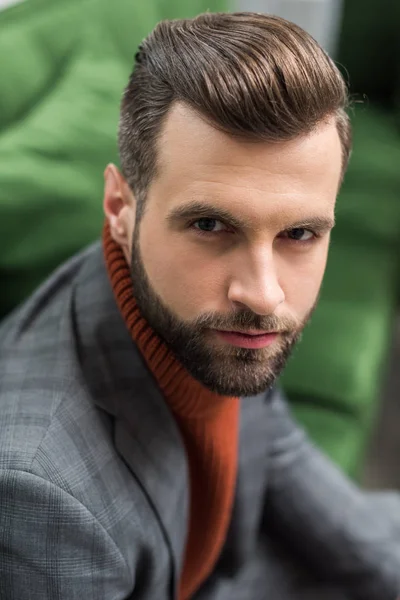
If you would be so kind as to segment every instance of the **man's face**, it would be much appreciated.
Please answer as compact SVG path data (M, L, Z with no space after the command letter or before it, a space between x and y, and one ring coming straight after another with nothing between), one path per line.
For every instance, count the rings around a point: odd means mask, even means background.
M215 129L187 107L175 105L167 118L159 144L159 167L157 175L149 189L145 211L139 224L132 223L129 252L135 297L144 316L153 328L165 341L190 373L210 389L224 395L248 396L262 391L271 385L284 366L291 349L299 337L316 303L325 267L341 169L341 147L334 121L323 124L309 136L282 143L250 142L236 139Z

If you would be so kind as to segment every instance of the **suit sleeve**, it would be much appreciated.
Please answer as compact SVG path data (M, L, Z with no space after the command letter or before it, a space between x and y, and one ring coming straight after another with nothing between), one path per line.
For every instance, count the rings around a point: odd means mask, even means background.
M112 539L95 517L77 500L57 486L31 473L15 470L0 470L0 598L12 600L121 600L131 594L134 586L122 555Z
M343 587L355 598L361 600L395 600L400 597L400 494L393 492L381 493L363 492L356 486L308 440L305 434L292 418L285 399L279 392L272 400L270 426L271 445L269 465L269 482L267 520L277 534L316 572Z

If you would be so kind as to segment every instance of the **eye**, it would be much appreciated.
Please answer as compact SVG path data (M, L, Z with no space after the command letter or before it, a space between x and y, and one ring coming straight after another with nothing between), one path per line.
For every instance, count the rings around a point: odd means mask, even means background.
M314 232L305 228L296 228L289 230L285 233L284 237L288 237L291 240L298 242L307 242L312 240L316 236Z
M204 217L204 218L199 219L193 223L193 227L203 233L217 233L222 231L226 231L226 227L222 222L215 219L211 218Z

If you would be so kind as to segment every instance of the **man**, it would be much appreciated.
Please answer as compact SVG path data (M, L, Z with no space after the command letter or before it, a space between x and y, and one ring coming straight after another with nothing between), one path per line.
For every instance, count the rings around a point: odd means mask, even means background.
M10 600L78 599L113 600L236 600L334 599L393 600L400 589L400 504L396 495L364 495L312 446L291 419L286 402L274 384L316 303L325 267L336 197L350 154L350 126L346 115L347 91L338 70L313 39L297 26L277 18L252 14L207 14L192 20L160 23L142 44L122 102L119 138L122 172L110 164L105 171L104 207L106 216L103 243L94 245L59 269L3 326L0 333L1 597Z

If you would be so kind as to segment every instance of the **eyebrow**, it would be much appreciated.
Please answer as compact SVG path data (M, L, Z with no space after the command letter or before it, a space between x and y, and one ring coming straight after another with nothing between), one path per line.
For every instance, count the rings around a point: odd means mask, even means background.
M167 221L172 225L178 221L199 218L210 218L223 221L226 224L236 229L247 229L251 227L250 221L243 219L239 219L233 215L227 210L220 207L216 207L206 202L192 201L184 205L172 209L167 216ZM322 233L332 230L335 224L334 218L328 217L314 216L291 224L283 229L287 230L304 228L313 230L318 233Z
M328 232L334 228L335 224L335 219L330 217L323 217L318 216L300 221L291 225L284 229L297 229L299 228L310 229L318 233Z

